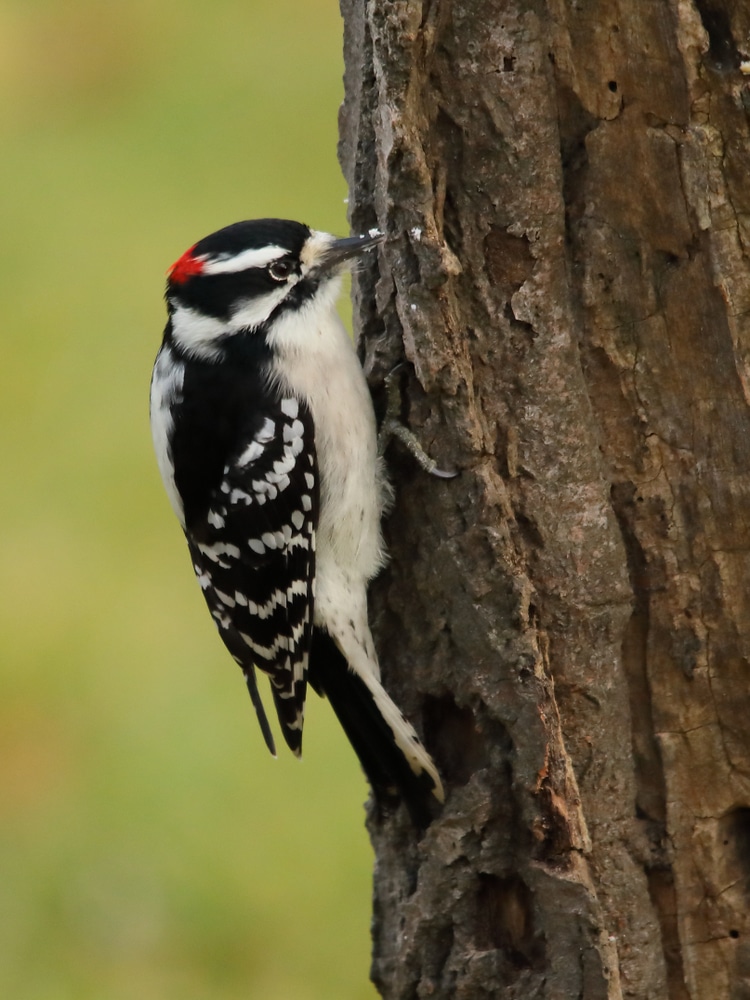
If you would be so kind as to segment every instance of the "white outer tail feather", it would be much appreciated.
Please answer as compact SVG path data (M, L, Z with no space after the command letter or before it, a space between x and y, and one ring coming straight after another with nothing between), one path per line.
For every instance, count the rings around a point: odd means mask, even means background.
M369 673L359 673L361 678L371 693L378 709L393 734L395 743L403 754L413 772L417 776L424 772L429 775L434 785L432 792L441 804L446 799L442 783L433 761L421 742L414 728L403 715L376 677Z

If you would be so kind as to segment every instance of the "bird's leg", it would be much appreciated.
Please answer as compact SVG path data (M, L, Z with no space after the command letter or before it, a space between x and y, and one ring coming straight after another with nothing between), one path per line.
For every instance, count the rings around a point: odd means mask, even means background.
M440 469L435 460L431 458L423 448L416 435L402 423L400 417L402 402L400 385L397 375L402 366L397 364L384 379L386 391L386 412L379 431L378 439L379 453L383 455L392 437L399 440L423 470L436 477L448 479L458 475L458 470L449 471Z

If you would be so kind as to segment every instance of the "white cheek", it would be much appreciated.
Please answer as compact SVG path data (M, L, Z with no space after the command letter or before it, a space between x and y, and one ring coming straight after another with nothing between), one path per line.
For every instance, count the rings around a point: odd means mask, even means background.
M217 341L222 335L227 333L227 326L225 322L173 302L174 310L172 316L172 331L174 340L186 353L208 359L219 356Z
M287 296L298 279L294 277L264 295L243 302L239 302L229 321L229 326L232 331L257 328L267 321L274 311Z
M238 301L229 318L225 320L206 315L172 300L172 333L176 344L188 354L207 360L218 359L221 355L220 339L230 334L257 328L267 321L289 292L299 278L295 277L261 296Z

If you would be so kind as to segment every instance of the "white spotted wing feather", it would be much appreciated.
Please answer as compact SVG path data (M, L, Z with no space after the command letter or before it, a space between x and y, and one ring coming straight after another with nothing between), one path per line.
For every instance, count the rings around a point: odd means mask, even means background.
M268 404L251 434L228 460L219 486L212 495L203 526L192 526L188 539L196 575L223 640L249 680L255 665L270 676L274 699L286 742L295 753L300 753L314 604L315 539L318 510L318 478L312 418L307 408L292 396Z

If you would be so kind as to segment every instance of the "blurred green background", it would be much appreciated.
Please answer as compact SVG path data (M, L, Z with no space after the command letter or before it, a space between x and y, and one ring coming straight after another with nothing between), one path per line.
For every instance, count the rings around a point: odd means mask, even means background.
M0 5L0 272L2 276L2 598L0 608L0 995L18 1000L128 1000L256 997L265 1000L372 999L368 982L371 853L363 826L364 778L327 705L312 696L302 764L283 751L275 761L265 751L240 673L221 646L193 577L183 540L158 480L147 422L148 381L164 322L164 270L195 240L230 221L276 214L346 233L345 188L336 159L337 111L342 95L341 25L335 0L212 0L133 0L125 5L78 0L4 0Z

